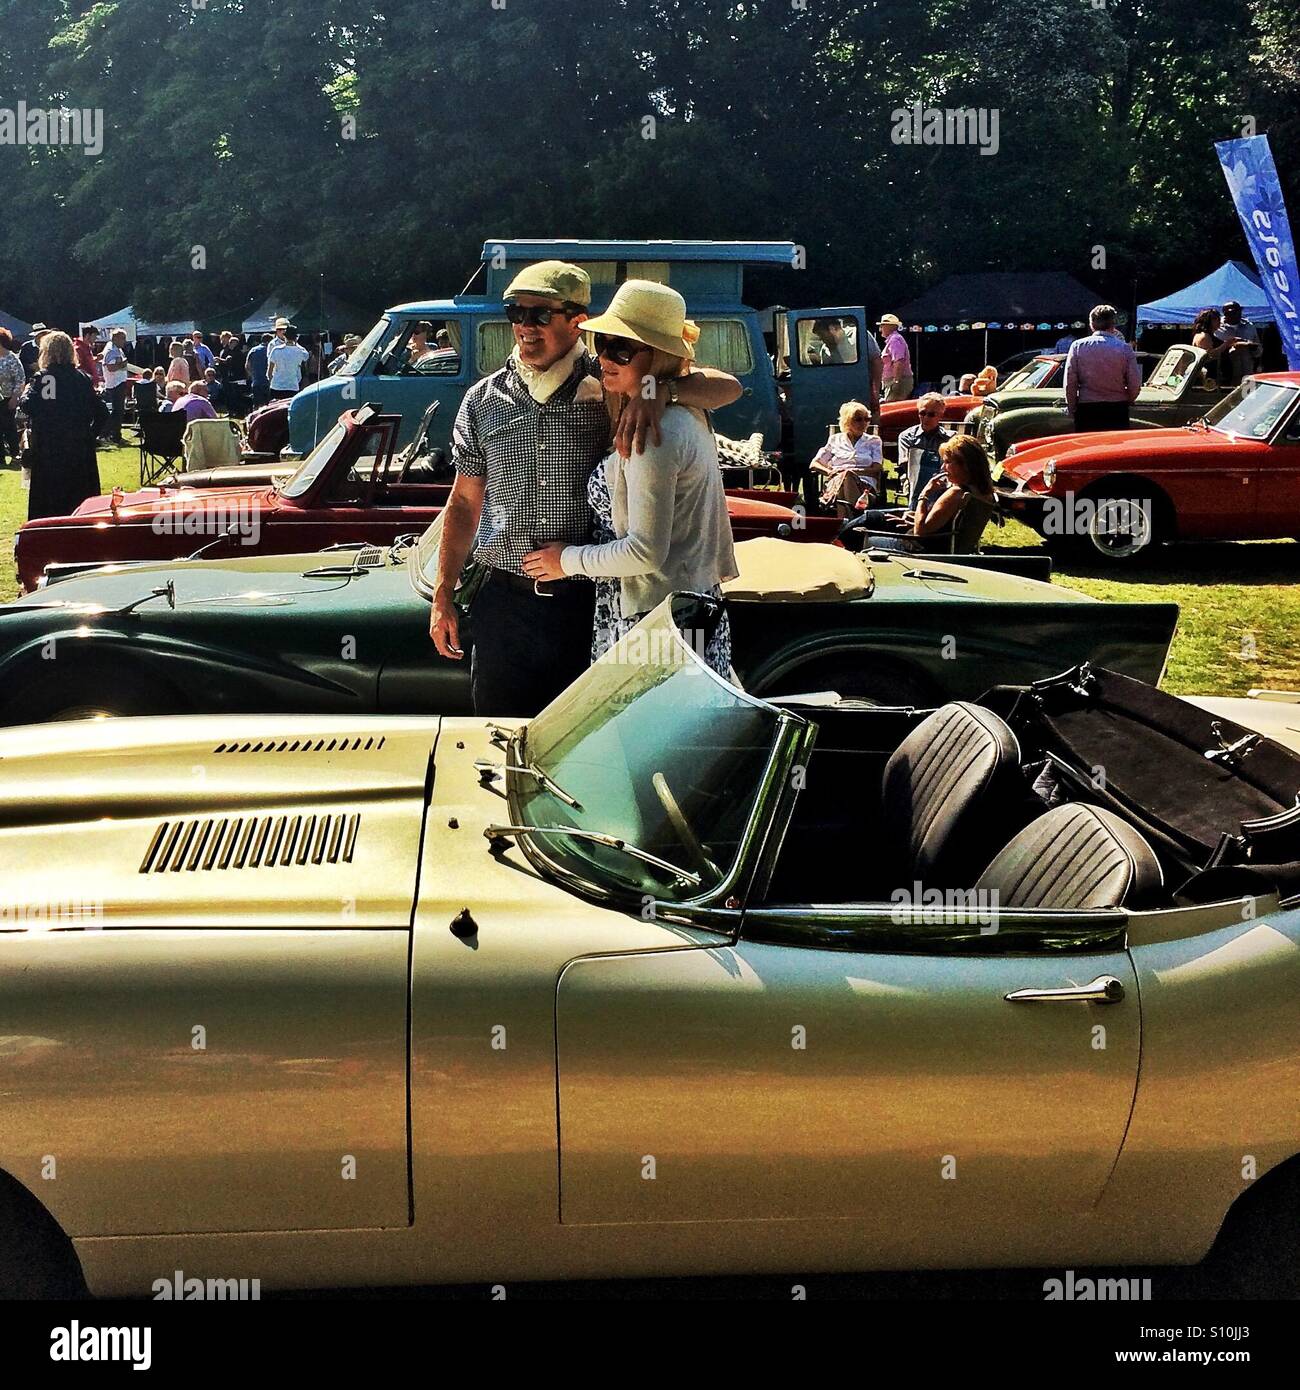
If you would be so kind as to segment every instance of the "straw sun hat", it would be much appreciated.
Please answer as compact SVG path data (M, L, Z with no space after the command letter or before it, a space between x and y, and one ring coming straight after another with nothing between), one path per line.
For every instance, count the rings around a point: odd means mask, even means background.
M685 317L685 301L679 293L664 284L642 280L627 280L620 286L604 312L583 322L581 326L585 333L598 333L630 339L675 356L693 360L695 343L701 335L698 327Z

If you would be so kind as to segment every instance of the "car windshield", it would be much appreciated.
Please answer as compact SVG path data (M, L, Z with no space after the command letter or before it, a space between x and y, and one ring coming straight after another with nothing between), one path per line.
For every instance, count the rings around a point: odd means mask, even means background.
M282 495L288 497L298 497L309 490L346 435L346 428L341 421L335 425L303 460L296 471L280 491Z
M1058 364L1053 358L1037 358L1012 373L997 389L1004 391L1018 389L1022 390L1038 388L1048 382L1056 372Z
M656 866L617 847L566 834L532 834L527 839L552 865L598 891L681 900L704 896L726 885L767 780L782 719L779 712L718 678L696 652L703 649L702 609L691 595L666 599L529 724L515 759L544 773L549 780L516 771L508 774L512 812L518 823L532 827L569 827L611 836L686 872Z
M1148 379L1144 390L1160 392L1163 396L1176 397L1181 393L1189 378L1199 367L1201 356L1194 347L1176 345L1168 350Z
M338 371L337 375L355 375L361 370L389 327L390 320L385 315L376 323Z
M1296 391L1282 385L1248 379L1229 395L1210 410L1204 418L1206 424L1220 433L1257 439L1267 438L1296 399Z

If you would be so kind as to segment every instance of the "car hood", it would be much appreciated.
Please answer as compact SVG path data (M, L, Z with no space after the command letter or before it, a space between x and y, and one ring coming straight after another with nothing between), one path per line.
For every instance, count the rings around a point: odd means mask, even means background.
M1055 436L1023 445L1003 460L1004 473L1026 477L1040 473L1048 458L1055 459L1058 469L1076 461L1107 470L1139 460L1148 469L1153 462L1185 455L1189 449L1228 448L1237 447L1229 437L1199 428L1185 427L1111 431Z
M280 716L188 716L65 723L0 731L0 930L169 926L338 928L405 927L411 920L429 766L438 720Z
M142 489L121 495L118 500L116 515L119 522L142 518L150 518L159 513L180 508L195 509L220 506L226 509L244 509L254 506L266 506L273 496L267 485L263 482L239 486L194 488L186 486ZM72 516L84 522L87 518L108 519L113 513L112 494L88 498L78 506ZM66 524L67 518L49 518L48 521L61 520Z
M987 399L994 403L999 412L1022 409L1064 406L1066 397L1063 383L1059 386L1007 393L993 392ZM1135 406L1148 406L1156 404L1175 404L1180 398L1164 387L1154 388L1142 387L1134 403Z
M319 597L323 605L337 607L339 592L351 587L361 601L372 602L379 590L404 592L410 588L404 562L382 562L351 578L344 574L326 575L318 571L347 569L356 551L330 551L295 555L256 555L241 559L222 558L101 565L70 576L15 600L0 613L65 608L74 612L98 612L119 607L147 595L169 582L174 583L177 612L192 605L215 604L253 608L302 607ZM151 598L136 611L142 616L170 611L167 599Z

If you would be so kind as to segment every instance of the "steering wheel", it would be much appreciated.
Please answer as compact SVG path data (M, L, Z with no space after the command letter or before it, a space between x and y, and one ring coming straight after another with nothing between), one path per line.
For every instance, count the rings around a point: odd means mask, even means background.
M703 873L720 878L721 872L708 856L702 844L687 820L662 771L652 774L651 783L672 828L686 849L695 869Z

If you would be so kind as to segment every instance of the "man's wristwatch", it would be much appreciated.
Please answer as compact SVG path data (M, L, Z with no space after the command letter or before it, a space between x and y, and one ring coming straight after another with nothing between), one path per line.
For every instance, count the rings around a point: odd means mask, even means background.
M668 383L668 389L667 391L669 402L675 405L680 403L678 387L675 380L670 379Z

